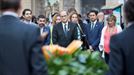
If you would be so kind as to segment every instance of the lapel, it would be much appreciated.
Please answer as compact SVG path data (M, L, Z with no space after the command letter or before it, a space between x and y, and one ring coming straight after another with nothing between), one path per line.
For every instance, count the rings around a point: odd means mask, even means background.
M71 34L69 33L73 33L71 31L71 25L70 24L72 23L68 22L68 30L67 35L70 36Z
M64 35L64 31L62 23L62 21L59 26L59 30L60 28L59 32L60 30Z
M98 23L97 21L93 29L91 29L91 25L92 26L90 22L90 31L92 31L96 30L97 27L98 29Z
M46 26L45 25L43 28L43 32L49 31L48 30Z
M96 23L93 30L97 28L98 26L98 22L96 22Z

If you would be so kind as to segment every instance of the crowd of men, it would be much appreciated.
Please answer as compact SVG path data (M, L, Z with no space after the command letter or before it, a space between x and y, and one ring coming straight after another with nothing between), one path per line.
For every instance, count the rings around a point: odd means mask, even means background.
M102 11L98 12L98 11L94 9L89 11L89 13L87 13L87 19L82 19L82 15L78 14L76 10L72 8L67 11L63 10L59 12L53 14L52 18L52 22L46 17L42 14L37 17L37 19L34 15L33 17L32 10L28 9L24 9L21 17L17 16L20 11L21 7L21 0L0 0L1 5L0 8L2 14L0 18L0 75L47 75L47 66L41 48L43 45L56 44L60 46L66 47L74 40L80 40L84 43L81 47L82 50L86 50L89 49L94 51L98 51L102 54L105 59L106 63L109 65L110 69L108 73L108 75L132 75L134 74L133 63L134 56L133 55L134 44L133 39L134 35L133 34L134 29L133 25L134 17L133 15L134 11L133 12L134 1L132 0L128 0L125 4L124 8L125 16L127 24L127 28L122 32L122 28L120 26L116 25L116 16L112 14L109 15L106 20L107 24L104 23L104 14ZM126 8L129 7L130 9Z
M49 21L48 18L43 15L39 15L36 19L33 15L31 10L29 9L24 9L20 18L21 21L27 24L29 24L37 26L40 28L40 31L43 43L45 44L43 45L49 45L50 43L50 38L52 37L53 43L53 44L57 44L65 47L69 45L72 40L77 39L82 40L83 35L85 35L85 38L90 49L99 50L98 46L99 44L101 33L101 31L104 26L104 14L103 12L99 12L99 14L97 10L91 10L87 15L88 18L83 20L80 14L78 14L76 10L73 8L72 8L68 10L70 10L71 11L66 11L64 10L57 13L54 13L52 17L52 22ZM75 13L76 15L76 16L74 19L73 16ZM53 23L58 20L59 20L58 23ZM51 27L53 28L51 33L50 31ZM73 20L79 21L77 22L73 22ZM50 35L52 32L52 36L51 37ZM80 31L80 35L79 33ZM58 15L60 16L57 16Z

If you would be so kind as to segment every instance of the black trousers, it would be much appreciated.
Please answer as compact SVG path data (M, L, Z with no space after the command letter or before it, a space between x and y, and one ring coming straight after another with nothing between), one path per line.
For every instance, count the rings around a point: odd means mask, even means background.
M109 54L105 52L105 61L108 65L109 61Z

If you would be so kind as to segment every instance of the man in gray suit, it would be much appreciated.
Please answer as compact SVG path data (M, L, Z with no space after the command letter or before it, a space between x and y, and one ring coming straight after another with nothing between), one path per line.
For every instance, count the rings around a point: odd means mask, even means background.
M1 5L0 6L0 11L2 12L2 16L0 18L0 75L47 75L47 70L46 63L43 56L42 52L40 48L41 48L41 42L39 38L40 32L39 28L36 28L38 27L32 25L28 25L20 21L18 16L17 13L20 9L20 6L21 0L0 0Z

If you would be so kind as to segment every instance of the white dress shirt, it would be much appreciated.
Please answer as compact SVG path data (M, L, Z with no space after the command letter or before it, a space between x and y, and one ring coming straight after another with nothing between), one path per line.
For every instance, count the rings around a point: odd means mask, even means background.
M91 29L95 29L94 28L97 22L97 20L93 21L95 22L91 22Z

